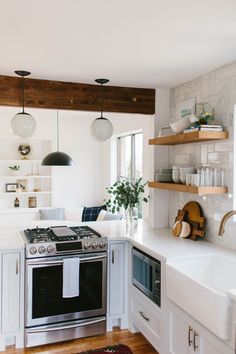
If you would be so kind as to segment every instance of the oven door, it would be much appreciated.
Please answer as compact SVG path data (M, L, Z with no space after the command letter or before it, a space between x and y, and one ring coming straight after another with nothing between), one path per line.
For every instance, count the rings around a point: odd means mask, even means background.
M107 256L106 252L102 253L96 253L83 255L79 255L80 263L80 295L76 297L66 298L62 298L63 280L63 259L79 256L77 255L62 256L46 258L26 260L26 281L25 302L26 306L25 311L25 326L28 327L66 321L82 319L99 316L106 314L106 286Z

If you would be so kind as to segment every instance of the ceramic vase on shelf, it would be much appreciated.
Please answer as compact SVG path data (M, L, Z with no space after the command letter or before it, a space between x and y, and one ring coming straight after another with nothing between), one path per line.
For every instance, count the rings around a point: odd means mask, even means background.
M133 206L129 206L125 211L126 222L127 226L136 226L138 222L138 212L137 208Z

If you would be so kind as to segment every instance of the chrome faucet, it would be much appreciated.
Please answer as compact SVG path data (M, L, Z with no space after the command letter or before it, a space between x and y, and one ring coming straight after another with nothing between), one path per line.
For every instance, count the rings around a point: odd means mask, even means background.
M220 224L218 235L221 236L223 236L225 230L224 228L227 221L230 217L236 214L236 210L232 210L228 212L222 217Z

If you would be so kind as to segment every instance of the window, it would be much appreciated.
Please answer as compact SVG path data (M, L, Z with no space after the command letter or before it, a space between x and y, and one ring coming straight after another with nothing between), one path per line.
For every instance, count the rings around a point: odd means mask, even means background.
M143 145L143 133L139 132L141 133L137 133L124 136L118 137L117 142L117 149L118 153L117 160L118 164L117 169L117 180L124 178L133 181L141 177L142 177L142 167Z

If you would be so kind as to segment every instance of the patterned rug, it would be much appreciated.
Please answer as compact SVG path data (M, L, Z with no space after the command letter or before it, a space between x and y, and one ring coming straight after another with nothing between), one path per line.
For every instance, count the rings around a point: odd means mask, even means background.
M87 351L85 352L81 352L77 354L104 354L108 353L127 354L133 354L133 353L129 347L122 344L118 344L120 345L110 346L103 348L92 350Z

